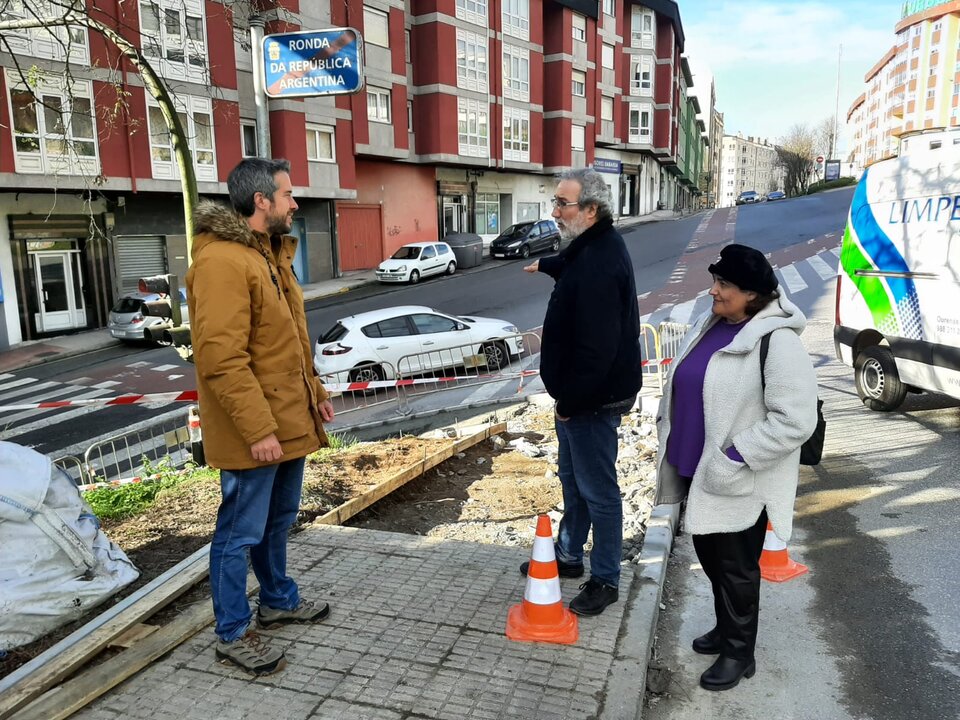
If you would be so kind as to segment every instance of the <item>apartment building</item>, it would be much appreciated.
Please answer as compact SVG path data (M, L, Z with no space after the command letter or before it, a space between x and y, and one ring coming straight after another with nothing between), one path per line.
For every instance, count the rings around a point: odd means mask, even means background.
M490 238L514 222L549 216L554 173L570 166L594 166L608 178L618 214L635 215L687 201L703 149L685 122L692 79L682 57L685 41L678 7L674 1L584 0L350 0L340 3L270 0L259 4L266 33L350 26L363 37L364 89L351 96L270 99L267 106L270 154L288 159L300 209L293 232L301 238L294 268L302 282L319 281L349 270L371 268L401 244L469 230ZM0 52L0 346L105 325L110 306L143 275L170 272L184 276L187 265L181 190L173 145L159 109L134 66L94 30L35 29L8 36L13 53ZM216 0L153 0L108 4L88 0L89 12L136 45L173 91L189 140L201 195L226 202L226 176L242 157L255 155L265 128L258 127L248 22ZM42 0L7 2L3 19L55 11ZM31 91L25 72L35 66L40 72L39 84Z
M709 128L708 132L709 142L706 152L705 169L708 175L705 203L706 207L718 207L723 169L721 160L723 147L724 125L724 115L716 109L716 101L715 86L711 82L711 101L709 115Z
M933 128L948 128L960 125L960 5L957 1L937 3L927 0L914 0L904 3L901 17L894 29L895 41L865 76L866 91L851 106L847 115L848 134L852 139L848 160L859 170L898 153L900 136L905 132Z
M722 169L718 207L730 207L735 205L737 196L744 191L753 190L762 196L772 191L783 189L783 169L780 165L776 147L766 141L740 135L723 135L720 164Z

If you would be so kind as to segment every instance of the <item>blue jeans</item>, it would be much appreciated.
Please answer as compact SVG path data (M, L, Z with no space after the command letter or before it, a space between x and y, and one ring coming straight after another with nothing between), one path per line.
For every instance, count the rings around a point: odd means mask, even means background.
M622 548L623 522L622 502L615 469L618 447L617 432L621 419L620 413L600 411L596 413L574 416L564 421L556 420L555 424L559 445L558 467L564 502L564 513L560 523L558 539L556 545L558 560L570 563L582 562L584 544L591 526L593 526L593 549L591 553L591 578L616 587L619 583Z
M299 458L264 467L244 470L221 470L220 476L222 497L210 551L210 578L217 636L228 643L245 634L252 615L246 592L248 551L253 570L260 584L260 605L274 609L294 609L299 603L298 585L286 574L286 549L289 529L296 519L300 502L305 459Z

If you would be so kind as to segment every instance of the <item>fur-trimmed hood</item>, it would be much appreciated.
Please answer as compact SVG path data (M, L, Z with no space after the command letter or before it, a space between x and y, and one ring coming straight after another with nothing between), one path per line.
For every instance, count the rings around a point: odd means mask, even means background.
M207 200L200 200L193 214L193 229L197 239L193 246L192 256L195 260L198 252L208 243L218 240L233 242L256 249L261 245L256 234L249 226L245 218L234 210L219 203Z

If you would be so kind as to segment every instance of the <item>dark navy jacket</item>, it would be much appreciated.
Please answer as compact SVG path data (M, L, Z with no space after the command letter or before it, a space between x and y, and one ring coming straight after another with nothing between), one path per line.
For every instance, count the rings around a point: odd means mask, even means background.
M634 399L641 386L641 366L639 338L640 323L633 267L622 237L613 227L611 219L596 222L557 255L540 259L539 270L553 277L555 282L544 320L541 353L540 373L547 391L557 402L556 411L561 417L593 412L606 405Z

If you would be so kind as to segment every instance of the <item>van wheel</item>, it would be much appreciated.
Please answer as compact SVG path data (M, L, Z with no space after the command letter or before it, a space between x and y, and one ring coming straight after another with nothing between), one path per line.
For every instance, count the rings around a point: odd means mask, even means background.
M876 345L865 348L857 357L854 364L856 386L859 397L867 407L875 411L887 412L895 410L902 404L907 392L907 387L900 379L897 371L894 357L887 347Z

